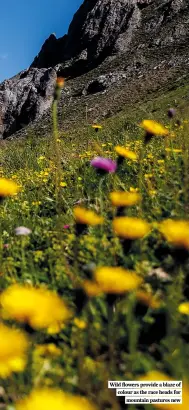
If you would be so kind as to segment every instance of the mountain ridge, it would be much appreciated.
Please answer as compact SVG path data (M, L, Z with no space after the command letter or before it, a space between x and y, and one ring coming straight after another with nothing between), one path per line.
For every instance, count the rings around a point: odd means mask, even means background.
M69 77L60 102L60 110L64 109L68 120L73 118L73 112L76 111L76 120L81 121L85 118L85 106L89 104L90 120L100 119L104 116L111 115L137 93L142 99L144 94L150 92L150 87L154 90L160 86L164 87L169 86L169 82L177 81L181 76L187 76L189 61L189 3L185 0L102 0L85 0L74 16L66 35L57 39L53 33L45 42L30 67L11 79L0 84L0 134L2 138L6 138L47 114L52 104L54 83L57 75Z

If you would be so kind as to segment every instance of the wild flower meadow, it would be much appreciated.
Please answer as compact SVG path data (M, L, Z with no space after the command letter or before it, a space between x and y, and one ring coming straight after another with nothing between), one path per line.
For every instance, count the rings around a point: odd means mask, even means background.
M2 141L0 153L1 166L0 171L0 254L1 258L0 273L0 402L2 408L21 410L81 410L110 409L117 410L128 408L108 386L108 380L183 380L183 405L148 405L148 408L177 409L188 410L189 406L189 178L189 123L186 114L178 118L177 109L160 104L161 120L149 111L126 124L126 114L104 124L86 124L86 129L75 130L72 135L59 128L57 111L60 93L65 81L59 78L55 88L52 121L53 125L52 138L36 140L34 135L23 141ZM132 409L146 409L147 405L142 406L132 405Z

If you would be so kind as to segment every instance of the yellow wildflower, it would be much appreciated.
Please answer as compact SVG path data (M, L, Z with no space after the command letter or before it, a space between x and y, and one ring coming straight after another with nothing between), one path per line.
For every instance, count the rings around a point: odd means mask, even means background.
M28 340L24 333L18 330L12 329L8 327L1 323L0 326L0 377L5 378L9 376L13 372L20 372L24 370L26 363L27 358L26 356L26 352L29 346Z
M138 192L139 190L139 188L130 187L129 191L130 189L130 192Z
M153 174L151 173L149 174L145 174L144 176L146 179L154 177L153 176Z
M153 120L143 120L141 124L140 125L146 132L152 135L154 135L167 136L169 133L167 129L164 126L157 122Z
M63 410L67 409L68 410L95 410L95 406L91 403L84 397L77 395L73 395L64 392L58 389L40 388L42 389L37 389L32 391L29 396L25 398L16 404L16 410Z
M101 267L97 269L94 273L94 278L97 283L103 292L108 293L114 293L118 294L127 292L132 291L140 286L143 281L135 272L129 271L120 267L110 267L104 266L106 267Z
M60 186L63 187L67 187L67 183L62 181L61 183L60 181Z
M72 314L62 299L55 293L45 289L25 286L16 284L9 287L9 288L2 292L0 299L3 317L17 320L19 322L25 322L35 329L48 329L55 326L57 332L61 329L61 324L70 318Z
M96 225L101 224L104 222L104 218L98 215L94 212L92 210L88 210L84 208L80 207L75 207L74 210L74 215L75 219L78 224L89 225Z
M168 403L153 403L153 406L158 409L167 410L188 410L189 406L189 387L186 382L183 382L182 389L182 404ZM160 381L168 382L172 382L175 380L162 372L153 370L139 378L139 381L147 381L145 382L155 381L159 382Z
M77 318L74 319L74 324L80 329L82 330L86 328L87 326L87 324L84 320Z
M53 343L48 343L50 344L44 344L36 345L34 352L35 355L38 356L49 356L56 357L61 355L62 354L62 350L59 348Z
M42 156L42 155L38 157L39 162L40 161L45 159L45 156Z
M174 149L169 148L165 148L165 151L169 152L180 153L182 152L182 149L176 149L172 148Z
M113 220L113 228L116 234L121 237L128 239L132 239L132 240L141 238L150 232L150 226L147 222L143 220L138 218L128 217L118 217Z
M178 311L183 314L188 315L189 315L189 302L184 302L180 304L178 308Z
M133 160L136 160L137 158L137 157L136 153L125 148L121 146L116 146L115 149L116 152L119 156Z
M145 305L146 305L154 309L156 309L160 307L161 305L161 301L155 296L150 292L140 290L136 292L136 298Z
M153 196L157 194L157 191L155 190L149 190L149 192L148 192L150 196Z
M131 206L136 204L141 201L141 197L140 194L136 193L126 192L122 191L118 192L119 191L110 193L110 198L113 206L118 206L116 207L123 206Z
M174 220L168 219L166 220L165 220L159 224L159 230L163 235L167 241L176 246L185 248L189 250L189 223L188 221L180 220Z
M14 183L14 182L4 178L0 178L0 198L1 198L14 195L19 191L19 189L16 183Z
M92 128L96 130L102 129L102 126L98 124L94 124L93 123Z

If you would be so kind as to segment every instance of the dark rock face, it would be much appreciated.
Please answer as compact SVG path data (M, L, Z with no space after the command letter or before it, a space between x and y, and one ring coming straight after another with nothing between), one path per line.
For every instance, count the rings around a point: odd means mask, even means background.
M74 16L67 34L59 39L53 34L47 39L38 55L34 60L30 68L9 80L4 81L0 86L0 134L5 138L29 123L37 119L50 108L52 100L53 90L56 74L72 78L68 83L68 89L63 91L63 100L66 107L74 107L75 112L77 103L86 104L85 99L98 96L102 96L97 105L101 104L105 111L104 103L111 97L110 92L114 93L114 105L125 103L125 97L129 98L129 87L134 83L138 93L147 85L155 88L155 82L165 84L169 81L174 81L182 74L187 73L189 64L189 0L85 0ZM114 106L108 106L108 111L114 112ZM103 99L104 93L109 93L107 98Z
M59 39L56 38L55 34L51 34L47 40L45 41L39 54L34 60L31 66L31 67L42 68L47 68L55 66L62 61L64 61L64 48L66 41L67 35L66 35Z
M178 44L188 37L187 19L183 16L189 13L189 4L187 0L85 0L74 16L69 28L67 35L59 39L51 35L42 48L38 56L31 65L39 68L44 67L50 67L52 63L56 64L61 63L62 74L69 76L77 76L97 66L101 63L108 57L114 58L123 53L128 53L135 47L145 46L156 47L168 46L176 42ZM142 37L138 40L138 34L142 29Z
M42 115L51 106L55 80L56 76L56 72L53 68L49 69L40 69L32 68L32 69L23 71L19 74L9 80L5 80L0 86L0 137L5 138L14 133Z

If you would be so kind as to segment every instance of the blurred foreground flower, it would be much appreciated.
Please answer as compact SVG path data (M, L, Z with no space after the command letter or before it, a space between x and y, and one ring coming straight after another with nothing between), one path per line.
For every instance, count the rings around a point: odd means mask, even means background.
M149 224L145 221L141 219L132 217L118 217L113 220L113 228L115 233L120 237L127 239L133 240L141 238L149 233L151 229Z
M157 122L153 120L143 120L141 124L140 125L146 132L145 139L145 143L148 143L154 135L155 136L166 136L170 133L169 132L164 126Z
M14 319L20 322L26 323L35 329L47 329L51 333L57 333L61 328L62 323L66 321L72 317L72 313L62 299L55 293L49 290L17 285L17 284L11 286L2 292L0 299L3 317L7 319Z
M29 346L28 340L24 333L18 330L12 329L6 326L1 323L0 326L0 377L5 378L9 376L13 372L20 372L24 370L26 364L27 358L26 353Z
M121 191L118 191L110 193L110 199L112 203L112 205L118 207L122 207L131 206L136 204L141 201L141 197L140 194L136 193L127 192Z
M54 93L54 100L58 100L59 99L61 94L61 90L64 86L65 80L63 77L57 77L56 82Z
M153 406L158 409L169 410L188 410L189 408L189 387L186 382L185 384L183 381L182 388L182 404L168 403L153 403ZM158 371L153 370L151 371L150 371L146 374L138 379L140 381L147 381L145 382L155 381L159 382L161 381L168 382L172 382L175 380L174 379L167 375L163 373Z
M188 221L180 220L174 220L169 219L165 220L159 224L159 230L163 235L168 242L177 247L184 248L188 250L189 250L189 223Z
M115 149L115 150L119 157L126 158L132 160L137 160L137 156L135 152L129 150L124 147L120 146L116 146Z
M88 225L94 226L97 225L101 224L104 222L104 218L98 215L94 212L92 210L88 210L84 208L80 207L75 207L73 211L74 211L74 216L77 224Z
M116 172L117 166L116 162L110 159L102 157L97 157L93 159L90 164L95 168L102 171L112 173Z
M23 226L19 226L21 227L17 227L15 230L15 234L18 235L23 236L21 235L25 236L29 235L32 231L28 228Z
M15 195L19 190L19 188L15 182L14 184L14 182L4 178L0 178L0 199L3 199L5 197Z
M94 278L99 287L103 292L108 293L115 294L119 294L132 291L139 287L143 281L141 277L136 274L135 272L129 271L120 267L112 267L104 266L106 267L101 267L97 269L94 273Z
M16 410L75 410L94 410L97 408L85 398L77 395L72 395L68 393L64 393L62 390L54 389L43 388L41 389L37 389L31 392L29 396L24 399L16 404Z

